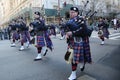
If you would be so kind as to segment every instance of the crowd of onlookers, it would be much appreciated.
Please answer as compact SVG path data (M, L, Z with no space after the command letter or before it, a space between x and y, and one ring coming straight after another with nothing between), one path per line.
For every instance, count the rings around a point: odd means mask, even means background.
M1 29L0 27L0 40L5 40L10 39L10 32L8 28Z

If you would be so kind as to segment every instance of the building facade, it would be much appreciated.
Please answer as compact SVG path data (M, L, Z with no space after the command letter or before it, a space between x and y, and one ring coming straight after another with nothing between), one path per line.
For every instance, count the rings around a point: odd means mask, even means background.
M93 12L96 11L97 11L97 16L105 16L109 15L109 13L115 12L120 13L120 0L0 0L0 15L3 15L1 16L0 17L1 20L0 25L2 25L3 26L13 19L17 18L17 17L21 16L25 17L28 22L32 20L33 20L33 13L36 11L40 11L44 17L45 15L46 19L48 17L57 17L59 15L63 17L65 13L65 11L69 11L69 7L72 6L77 6L77 7L86 11L92 10Z
M9 0L0 0L0 16L1 14L0 19L1 19L0 24L2 24L6 22L7 21L8 21L7 15L9 14L10 8Z

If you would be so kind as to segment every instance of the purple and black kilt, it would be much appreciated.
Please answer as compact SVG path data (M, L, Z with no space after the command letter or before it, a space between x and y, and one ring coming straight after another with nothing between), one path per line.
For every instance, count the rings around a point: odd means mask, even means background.
M38 47L42 47L45 46L45 40L43 36L37 36L37 45Z
M51 35L56 35L56 33L55 29L51 29Z
M29 41L30 41L30 35L29 31L22 31L21 34L21 42L24 42L22 43Z
M89 40L90 39L87 38L83 39L83 41L79 43L74 42L73 45L73 62L78 63L76 64L80 63L84 63L82 62L87 63L91 63L92 62L90 49Z
M13 40L17 40L20 39L20 36L18 32L16 31L12 31L12 38Z
M49 36L49 33L47 31L43 31L42 33L37 35L37 46L39 47L48 46L46 47L51 48L53 45L51 40Z
M45 31L45 36L46 46L51 50L52 50L53 44L48 32L49 31Z
M65 32L62 28L61 32L61 36L64 36L65 34Z
M107 28L103 28L102 30L103 32L103 36L107 38L109 38L109 32Z

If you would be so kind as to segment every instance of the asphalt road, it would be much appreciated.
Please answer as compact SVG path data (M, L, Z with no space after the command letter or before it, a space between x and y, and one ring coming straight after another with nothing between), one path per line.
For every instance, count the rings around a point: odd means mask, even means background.
M71 72L71 66L64 61L64 55L66 51L67 46L65 40L60 40L57 38L52 38L52 40L54 44L54 48L53 52L49 51L48 50L48 54L40 61L33 61L37 54L36 48L33 46L31 44L29 48L24 50L25 51L20 51L18 50L20 46L19 47L18 43L16 47L10 47L10 43L8 40L2 41L0 41L0 80L67 80ZM120 80L120 64L119 60L120 56L120 40L106 40L106 41L105 45L100 45L100 40L95 38L90 38L90 42L92 57L93 63L91 64L87 64L84 72L81 72L79 67L78 65L77 72L77 76L78 78L83 76L86 75L87 75L97 80ZM89 79L84 79L87 80L91 80Z

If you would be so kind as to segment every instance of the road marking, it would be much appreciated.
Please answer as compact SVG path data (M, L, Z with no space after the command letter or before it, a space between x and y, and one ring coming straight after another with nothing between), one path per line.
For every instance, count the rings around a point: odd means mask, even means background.
M110 39L115 39L120 38L120 36L117 36L109 38Z
M96 79L87 75L84 75L80 77L76 80L96 80Z
M113 33L109 35L109 39L112 40L120 40L120 39L117 38L120 38L120 33ZM91 38L99 38L97 32L94 32L91 36Z
M97 38L98 38L98 36L92 36L90 37Z
M120 35L120 33L113 33L115 34L110 34L109 37Z

